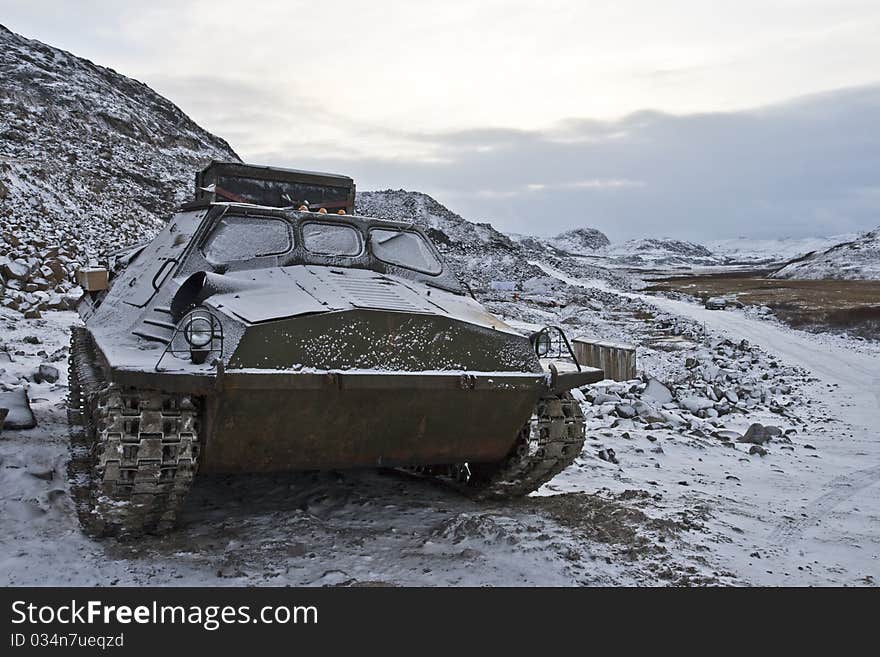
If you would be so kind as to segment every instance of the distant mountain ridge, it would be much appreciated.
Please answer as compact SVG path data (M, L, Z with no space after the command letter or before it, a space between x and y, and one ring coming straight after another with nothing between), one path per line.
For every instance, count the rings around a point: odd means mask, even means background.
M797 258L771 275L772 278L787 279L803 279L860 280L865 279L880 280L880 226L874 230L866 233L852 240L835 245L823 251L816 251Z
M649 266L716 265L723 264L724 259L715 255L702 244L681 240L665 238L642 238L611 245L606 251L607 256L616 263L637 266Z
M837 244L855 239L859 234L851 233L825 237L808 237L804 238L790 237L771 239L762 239L742 238L713 240L706 243L706 247L715 254L723 257L728 261L734 263L766 264L783 263L815 251L823 251Z
M610 245L610 241L605 234L597 229L589 227L579 227L559 234L553 237L547 238L530 235L516 234L509 234L509 237L526 248L535 251L546 251L556 256L579 255L589 255Z

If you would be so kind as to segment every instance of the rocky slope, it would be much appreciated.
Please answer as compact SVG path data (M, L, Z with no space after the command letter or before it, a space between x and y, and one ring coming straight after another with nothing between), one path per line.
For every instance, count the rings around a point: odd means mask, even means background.
M613 245L604 252L614 264L630 266L673 266L710 265L723 264L725 259L714 254L707 248L701 244L682 240L646 238L626 241L622 243Z
M837 279L854 280L867 279L876 280L880 279L880 227L851 241L843 242L825 250L811 253L794 260L771 275L772 278L789 279Z
M597 229L591 228L576 228L562 233L549 240L549 244L553 247L567 254L577 255L589 253L609 246L610 242L606 235Z
M475 286L484 287L492 280L511 280L518 281L542 275L541 271L528 263L529 253L523 246L487 223L476 223L468 221L441 204L427 194L402 190L357 192L356 209L358 214L401 221L411 221L426 231L429 236L463 279Z
M708 241L705 245L711 252L726 259L729 264L769 265L776 263L784 263L814 251L823 251L837 244L855 239L858 235L853 233L824 237L808 237L804 238L786 237L772 239L734 238Z
M625 284L617 275L603 268L581 262L577 257L578 249L587 251L586 243L605 244L608 240L602 233L593 229L578 229L550 239L521 235L508 235L500 232L487 223L474 223L453 212L427 194L402 190L357 192L356 210L359 214L402 221L411 221L425 230L462 280L466 281L473 289L486 291L492 281L508 281L516 283L520 292L554 287L558 281L550 280L542 269L531 263L549 263L574 275L589 278L612 280L619 285ZM554 246L554 242L565 244L567 251Z
M606 235L597 229L587 227L573 229L559 234L551 238L545 238L528 235L516 234L509 234L509 237L533 252L544 251L556 256L579 255L591 255L609 246L610 242Z
M193 172L212 159L239 159L226 142L199 127L172 103L139 82L61 50L22 37L0 26L0 245L0 288L4 305L34 313L42 309L66 307L71 286L66 277L74 265L98 253L150 237L174 207L191 195Z

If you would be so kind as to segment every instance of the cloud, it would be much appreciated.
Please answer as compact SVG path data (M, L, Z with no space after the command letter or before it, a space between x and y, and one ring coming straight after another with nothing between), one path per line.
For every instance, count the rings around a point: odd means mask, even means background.
M544 131L489 129L427 134L400 134L399 139L415 141L437 159L361 157L295 157L282 150L260 154L261 161L342 171L355 176L361 189L399 187L430 192L466 217L491 221L504 230L550 234L580 225L596 226L618 239L647 235L697 239L744 236L765 237L820 235L870 229L880 224L880 196L877 192L880 167L880 85L814 95L750 111L677 116L656 112L638 112L615 121L570 119Z
M122 3L105 0L59 3L48 0L0 0L8 26L140 79L167 96L204 127L227 139L242 157L253 162L344 172L355 176L360 189L401 187L426 191L469 218L489 220L504 229L549 234L579 225L595 225L617 239L642 235L667 235L685 238L830 234L870 228L880 223L878 194L880 90L876 65L880 51L880 7L871 0L813 0L792 11L790 1L749 0L724 6L692 0L664 4L627 0L611 3L496 1L481 3L453 0L426 11L419 3L391 0L374 3L265 0L244 11L234 0L156 0L150 3ZM767 106L768 102L817 89L852 88ZM631 111L648 106L664 111Z

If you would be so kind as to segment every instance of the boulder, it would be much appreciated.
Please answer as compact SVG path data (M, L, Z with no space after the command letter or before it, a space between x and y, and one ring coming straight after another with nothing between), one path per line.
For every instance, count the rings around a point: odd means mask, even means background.
M773 436L773 434L767 431L767 427L758 423L752 423L749 427L744 436L738 440L738 442L745 443L751 443L755 445L762 445L770 440Z
M623 401L618 395L614 394L599 393L594 396L592 401L593 405L600 405L608 403L619 403Z
M57 368L51 365L45 364L41 364L38 369L33 375L33 381L36 383L54 383L58 381L59 377L59 372Z
M682 418L675 414L665 411L660 410L660 415L663 419L664 422L674 427L679 427L685 424L685 422Z
M3 429L21 430L34 428L37 424L36 420L30 407L27 391L23 388L8 392L0 392L0 408L7 409L8 412L4 420Z
M46 302L47 308L51 310L66 310L68 306L66 301L64 297L59 294L53 294Z
M652 399L662 405L672 402L673 396L668 387L663 384L658 380L654 378L650 378L645 389L642 394L642 396Z
M602 460L606 461L611 463L618 464L618 460L615 453L613 449L609 448L604 448L606 449L601 449L598 453L598 457Z
M721 373L721 371L719 367L709 364L707 364L702 367L701 374L703 380L710 383L716 381Z
M637 413L635 409L632 405L628 404L617 404L615 408L616 414L620 417L629 419L635 417Z
M714 402L708 399L699 397L687 397L679 402L679 405L692 413L696 414L697 412L714 407Z
M29 268L26 264L19 261L4 259L5 262L0 263L0 271L7 280L12 279L22 281L26 280L29 275Z

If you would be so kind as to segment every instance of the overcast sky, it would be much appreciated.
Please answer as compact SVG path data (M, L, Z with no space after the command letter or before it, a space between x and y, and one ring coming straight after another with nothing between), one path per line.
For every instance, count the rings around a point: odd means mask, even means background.
M549 234L581 225L597 226L615 239L651 234L693 239L819 235L874 228L880 217L880 2L860 0L740 0L736 2L612 0L570 1L309 1L153 0L149 2L0 0L0 22L13 30L70 51L143 81L171 99L201 125L227 139L246 162L338 171L355 176L360 189L403 188L425 191L468 218L490 221L503 230Z

